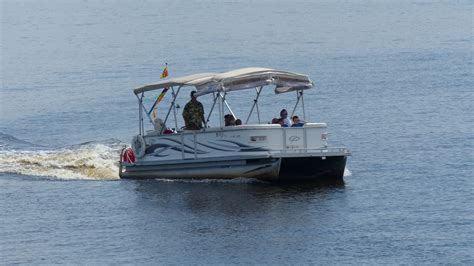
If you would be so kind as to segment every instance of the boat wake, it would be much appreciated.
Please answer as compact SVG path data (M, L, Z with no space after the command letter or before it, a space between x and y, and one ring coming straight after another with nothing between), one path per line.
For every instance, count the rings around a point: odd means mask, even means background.
M115 140L109 141L105 141L106 144L96 143L86 143L58 149L47 149L40 146L32 145L27 148L26 142L17 139L11 136L2 133L0 147L0 173L10 173L31 176L46 177L63 180L114 180L119 179L118 174L119 168L118 164L120 151L122 145Z
M347 167L344 169L344 173L343 176L346 177L353 175L352 174L352 173Z

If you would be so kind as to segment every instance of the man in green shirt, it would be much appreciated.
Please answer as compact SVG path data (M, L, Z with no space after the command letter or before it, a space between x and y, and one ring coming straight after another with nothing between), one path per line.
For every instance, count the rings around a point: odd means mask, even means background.
M191 94L191 99L185 106L182 114L185 122L185 129L188 130L198 130L202 128L202 123L205 122L203 105L200 103L194 95L197 91L192 91Z

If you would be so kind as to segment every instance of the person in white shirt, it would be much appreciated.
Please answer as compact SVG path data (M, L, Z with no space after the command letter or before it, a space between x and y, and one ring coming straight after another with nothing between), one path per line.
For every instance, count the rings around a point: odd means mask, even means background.
M283 125L281 126L289 127L293 126L292 125L291 119L288 118L288 113L286 109L282 109L280 112L280 119L284 120L283 121Z

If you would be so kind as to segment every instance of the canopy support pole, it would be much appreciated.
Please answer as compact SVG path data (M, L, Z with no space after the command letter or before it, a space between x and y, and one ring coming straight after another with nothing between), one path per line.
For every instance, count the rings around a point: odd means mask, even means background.
M151 117L148 113L148 112L143 104L142 105L143 111L144 111L149 119L150 123L154 126L155 126L155 124Z
M138 100L139 106L139 135L144 135L143 120L143 109L146 113L146 110L144 106L143 105L143 101L144 93L142 93L140 97L137 94L136 96Z
M139 110L138 108L139 124L139 136L141 133L141 113L142 109L140 99L138 95L136 95L138 102L139 107L138 105Z
M213 93L213 104L206 119L206 125L209 122L211 114L212 114L214 108L216 103L219 96L217 95L215 94L217 93Z
M219 104L219 116L220 126L222 129L223 125L223 104L222 97L220 92L218 92L219 102L218 100Z
M257 92L257 96L256 101L257 99L256 106L257 112L258 122L260 125L261 121L260 116L258 103L258 99L263 88L263 86L261 86L258 90L257 88L255 89L259 92Z
M303 90L300 92L301 96L302 105L303 113L303 121L306 121L305 112L304 99L303 94Z
M173 112L175 123L175 127L176 131L178 129L177 118L177 114L176 105L173 105ZM174 99L177 97L177 94L175 94L174 87L171 87L172 91L173 100ZM166 124L165 121L164 124Z
M233 117L236 118L235 114L233 112L227 102L225 98L226 94L225 92L223 96L221 94L222 100L223 102ZM223 114L224 112L224 108L222 108Z
M301 98L302 98L303 92L301 91L296 91L297 96L297 100L291 114L290 118L293 117L297 107L299 103Z
M141 97L140 99L137 94L136 97L137 97L139 101L139 105L142 107L139 107L141 111L142 108L143 110L149 119L150 123L154 126L155 126L155 124L151 117L150 118L149 112L143 104L144 92L142 92ZM143 120L143 115L140 111L141 115L141 120ZM142 126L143 128L143 123Z
M258 87L260 88L255 88L257 95L255 99L254 100L254 104L253 104L248 116L246 120L245 124L247 124L252 114L255 107L257 108L258 123L259 122L260 124L260 118L258 104L258 100L263 87L263 86Z
M176 94L173 94L173 101L172 99L171 105L168 111L164 121L163 124L166 124L166 120L167 121L172 109L175 107L175 102L180 90L182 86L179 86L177 90ZM162 134L164 130L163 126L160 131L160 134Z

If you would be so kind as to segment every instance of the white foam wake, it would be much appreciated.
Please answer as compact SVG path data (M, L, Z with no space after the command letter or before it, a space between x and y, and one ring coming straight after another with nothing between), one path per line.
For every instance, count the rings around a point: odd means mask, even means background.
M347 167L346 169L345 167L343 176L346 177L353 175L352 174L352 173Z
M36 176L41 176L50 177L67 180L77 179L98 180L112 180L119 179L118 174L119 169L118 165L119 155L119 149L100 144L57 150L30 151L8 150L0 151L0 172Z

